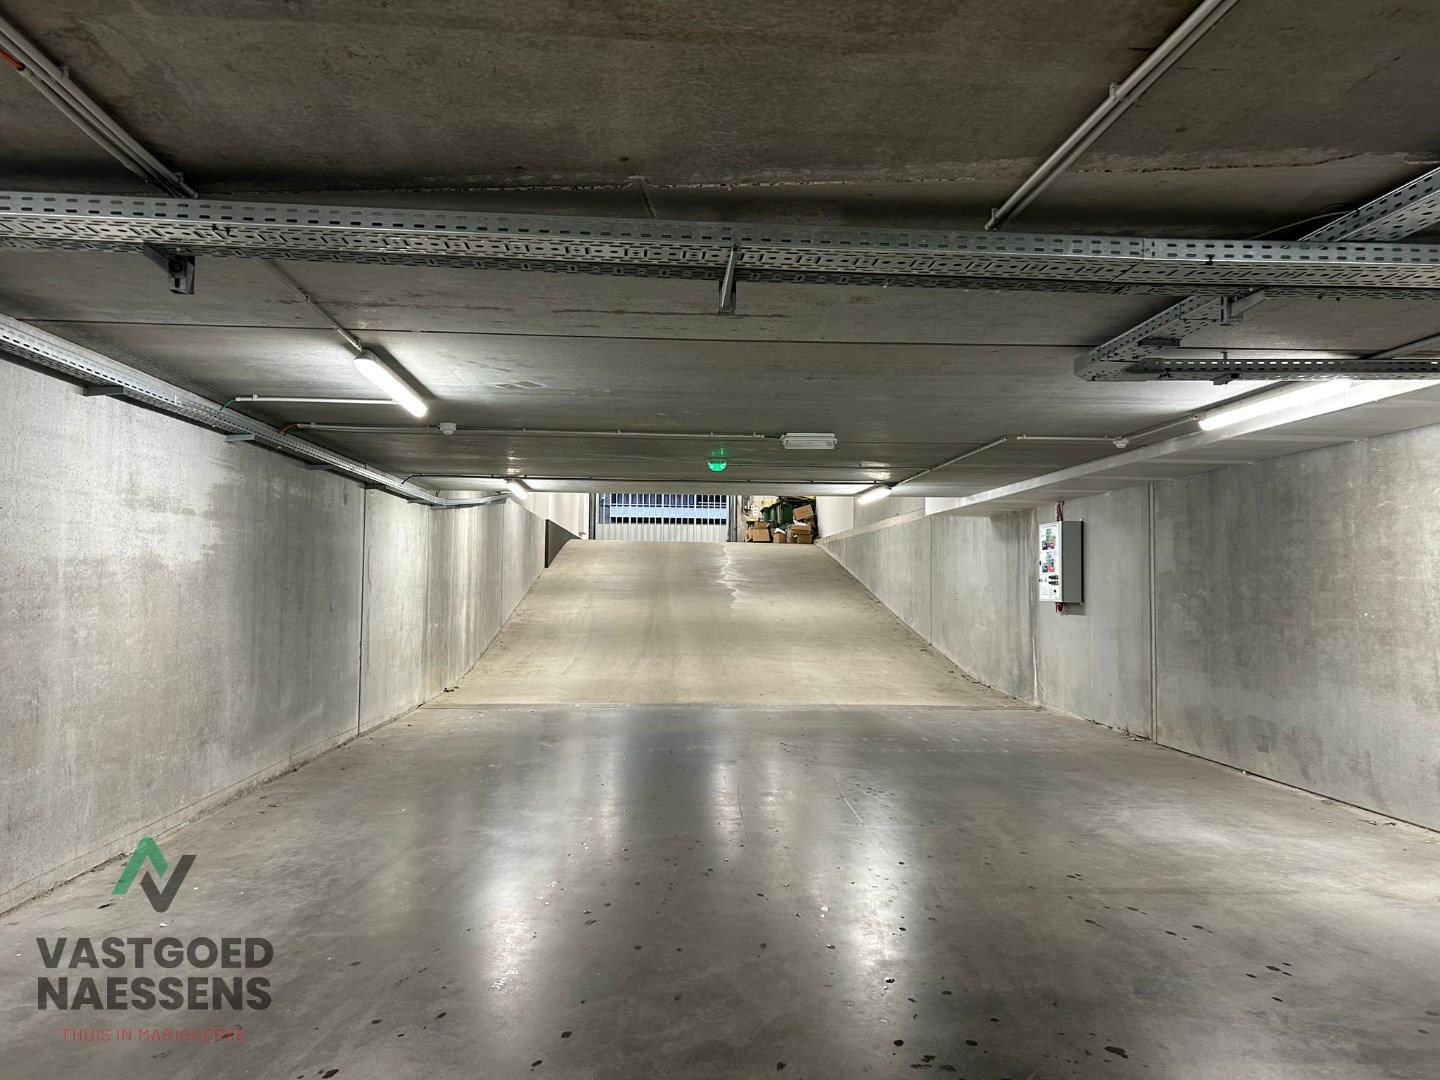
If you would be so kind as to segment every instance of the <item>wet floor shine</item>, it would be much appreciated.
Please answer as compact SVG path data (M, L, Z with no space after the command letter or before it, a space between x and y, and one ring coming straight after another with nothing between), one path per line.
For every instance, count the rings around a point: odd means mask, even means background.
M911 707L823 709L514 707L422 709L161 839L166 855L197 857L169 911L155 912L139 889L113 898L117 862L3 917L3 1075L10 1078L99 1077L431 1078L844 1077L940 1074L977 1080L1146 1076L1179 1080L1428 1078L1440 1071L1440 846L1431 834L1045 712ZM36 1009L36 979L46 974L34 938L264 936L273 946L267 1010L62 1012ZM63 1029L237 1026L244 1042L65 1041Z

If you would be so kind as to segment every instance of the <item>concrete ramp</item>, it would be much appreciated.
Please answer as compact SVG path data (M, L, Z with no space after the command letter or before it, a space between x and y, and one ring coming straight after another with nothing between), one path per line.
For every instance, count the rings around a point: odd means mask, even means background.
M539 579L491 646L455 691L440 695L435 706L520 703L939 705L984 708L1022 707L1022 703L970 680L895 617L828 555L816 547L750 544L599 542L570 543Z

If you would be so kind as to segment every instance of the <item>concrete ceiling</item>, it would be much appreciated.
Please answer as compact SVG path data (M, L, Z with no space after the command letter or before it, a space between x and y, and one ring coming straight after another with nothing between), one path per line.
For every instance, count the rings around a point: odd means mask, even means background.
M74 0L4 0L4 12L202 193L479 210L974 228L1191 9L1193 0L1002 0L698 5L629 0L504 3L206 0L177 7ZM684 482L706 480L706 442L472 435L465 427L717 432L836 431L836 452L788 452L764 441L727 444L735 482L855 481L901 477L1006 434L1122 435L1237 395L1204 383L1084 383L1070 375L1076 356L1167 306L1166 297L743 284L737 316L716 316L713 282L289 262L284 270L341 323L405 371L433 402L427 422L457 422L459 434L324 433L315 440L401 474L553 476ZM1360 20L1347 0L1243 0L1011 228L1016 230L1217 236L1300 235L1302 219L1350 208L1420 173L1440 149L1430 52L1440 13L1430 0L1390 0L1383 19ZM0 250L0 309L222 401L243 395L371 396L325 320L254 261L201 259L196 296L172 296L148 260L116 253ZM1244 324L1197 335L1187 345L1365 354L1440 331L1440 315L1424 302L1284 300L1262 304ZM0 68L0 187L98 192L146 191L18 77ZM1008 445L927 477L911 494L963 495L1087 461L1113 448L1096 443ZM279 405L251 410L266 421L413 425L394 407Z

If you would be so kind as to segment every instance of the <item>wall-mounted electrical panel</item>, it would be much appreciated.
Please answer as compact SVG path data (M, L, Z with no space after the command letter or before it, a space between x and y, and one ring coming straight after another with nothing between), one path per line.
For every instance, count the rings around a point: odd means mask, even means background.
M1060 603L1081 603L1083 599L1083 523L1079 521L1060 521L1040 524L1038 536L1038 558L1037 575L1039 600Z

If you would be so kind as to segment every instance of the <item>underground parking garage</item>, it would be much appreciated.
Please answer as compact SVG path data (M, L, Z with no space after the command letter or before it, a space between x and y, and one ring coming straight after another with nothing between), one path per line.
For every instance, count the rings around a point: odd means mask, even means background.
M0 823L0 1070L6 1078L865 1077L1429 1080L1440 1073L1440 186L1433 49L1440 13L1423 0L1119 0L788 4L200 3L181 7L0 0Z

